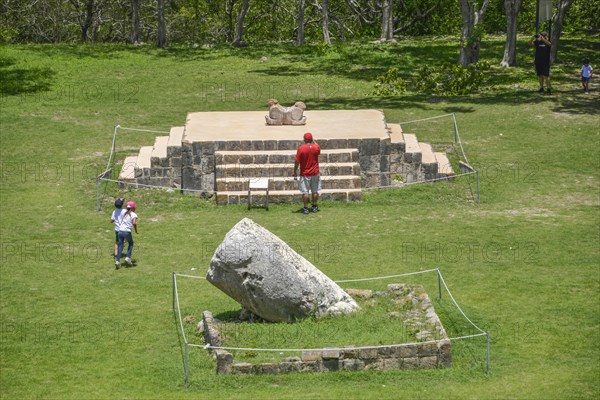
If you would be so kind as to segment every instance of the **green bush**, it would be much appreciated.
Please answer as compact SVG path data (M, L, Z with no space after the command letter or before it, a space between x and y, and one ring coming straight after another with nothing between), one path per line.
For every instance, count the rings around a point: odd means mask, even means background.
M375 86L374 84L375 89L372 93L372 95L379 96L393 96L401 94L407 91L407 85L406 81L399 76L398 69L394 67L389 68L387 72L381 75L377 76Z
M472 93L478 91L484 82L485 78L485 73L489 70L490 66L488 62L480 62L463 67L461 64L447 64L440 67L424 66L419 70L417 79L415 83L416 90L423 93L441 95L463 95Z

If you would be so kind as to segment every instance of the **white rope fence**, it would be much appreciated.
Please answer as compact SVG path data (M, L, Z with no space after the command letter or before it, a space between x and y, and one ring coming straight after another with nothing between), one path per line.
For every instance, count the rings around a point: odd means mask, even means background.
M460 154L470 172L454 175L453 178L475 174L476 176L476 192L477 196L476 201L479 206L480 202L480 181L479 172L471 166L466 155L461 139L459 131L455 113L441 115L402 122L398 123L402 126L407 124L426 121L443 118L452 117L454 134L454 143L460 147ZM445 177L443 178L438 178L421 181L406 183L402 186L413 184L418 184L443 180L449 180ZM400 186L388 186L384 188L395 188Z
M179 324L184 342L185 350L185 380L186 386L189 382L189 358L188 347L195 347L207 349L216 349L238 351L279 352L291 352L318 351L324 348L263 348L243 347L213 346L209 344L203 344L189 343L185 333L181 311L177 282L177 277L206 280L205 277L184 274L180 274L173 272L172 279L173 300L172 311L177 313ZM435 272L438 277L438 282L439 300L442 301L442 286L444 287L453 303L456 306L460 313L479 333L448 338L451 341L469 339L486 335L487 341L486 366L486 376L490 376L490 334L476 325L466 314L458 304L451 292L439 268L417 271L401 274L374 277L343 280L336 280L337 283L359 282L389 279L429 273ZM361 349L377 349L387 347L402 347L420 344L437 343L438 339L429 341L415 342L372 346L355 346L352 348Z

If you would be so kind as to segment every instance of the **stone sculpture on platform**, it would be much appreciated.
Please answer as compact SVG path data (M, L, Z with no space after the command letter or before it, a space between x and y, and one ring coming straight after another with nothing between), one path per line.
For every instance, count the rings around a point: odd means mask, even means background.
M295 251L279 238L266 229L245 217L229 231L213 255L207 275L207 280L235 300L252 313L266 320L274 322L290 322L312 316L336 315L350 313L359 309L358 304L334 282L307 260Z
M303 115L304 110L306 109L306 105L300 101L296 102L293 106L287 107L283 107L276 99L271 99L268 101L269 115L265 117L267 125L306 125L306 116Z

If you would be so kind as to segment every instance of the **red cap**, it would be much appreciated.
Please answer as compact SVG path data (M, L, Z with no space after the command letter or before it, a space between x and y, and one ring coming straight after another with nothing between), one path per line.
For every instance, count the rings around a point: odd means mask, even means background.
M312 133L308 132L304 134L304 140L308 141L312 141L313 139Z

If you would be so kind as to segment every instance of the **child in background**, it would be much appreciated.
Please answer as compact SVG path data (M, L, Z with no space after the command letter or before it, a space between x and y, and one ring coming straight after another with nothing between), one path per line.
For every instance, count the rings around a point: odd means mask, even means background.
M115 209L112 214L111 219L111 223L115 224L115 237L114 252L113 256L116 260L118 249L118 236L119 226L118 222L120 219L122 212L125 212L122 209L124 202L124 198L117 198L114 203Z
M118 249L115 264L116 269L119 269L121 265L120 261L125 241L129 242L125 259L125 263L128 267L133 265L131 258L134 243L132 235L132 229L138 235L137 221L138 217L135 212L136 208L136 204L132 201L127 201L126 206L127 210L121 213L118 223L119 227L118 238Z
M583 61L583 65L581 69L581 76L583 92L588 94L589 90L589 81L593 73L593 69L591 65L590 66L589 61L588 59L584 59Z

